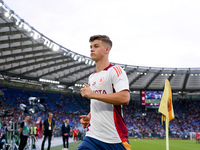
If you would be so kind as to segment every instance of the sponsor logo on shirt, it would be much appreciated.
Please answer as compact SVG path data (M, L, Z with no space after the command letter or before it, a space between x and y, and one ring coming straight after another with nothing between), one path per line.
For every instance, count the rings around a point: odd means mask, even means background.
M99 81L99 85L103 84L104 80L104 77L101 77Z
M92 92L103 94L107 94L106 90L95 90Z

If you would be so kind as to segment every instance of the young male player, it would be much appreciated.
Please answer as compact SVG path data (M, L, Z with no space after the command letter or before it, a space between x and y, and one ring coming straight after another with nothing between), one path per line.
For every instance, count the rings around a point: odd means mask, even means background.
M128 105L130 98L129 88L129 84L128 79L125 72L121 67L110 64L108 58L110 50L112 46L112 42L108 36L102 35L97 35L90 37L91 59L96 62L96 72L89 76L89 84L85 84L84 83L85 87L81 89L81 96L91 99L90 109L90 113L87 115L80 116L81 120L80 121L84 129L87 127L87 131L86 136L82 142L78 147L77 150L124 150L130 150L131 148L128 141L128 132L123 118L122 117L122 105Z

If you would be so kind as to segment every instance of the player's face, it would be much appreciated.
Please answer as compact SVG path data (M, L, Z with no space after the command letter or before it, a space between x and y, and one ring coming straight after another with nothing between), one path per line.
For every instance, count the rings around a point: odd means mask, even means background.
M92 60L94 60L96 62L100 60L106 55L107 51L105 50L109 47L105 47L107 46L101 41L99 40L93 40L95 41L91 42L90 49L91 47L91 54L90 55Z

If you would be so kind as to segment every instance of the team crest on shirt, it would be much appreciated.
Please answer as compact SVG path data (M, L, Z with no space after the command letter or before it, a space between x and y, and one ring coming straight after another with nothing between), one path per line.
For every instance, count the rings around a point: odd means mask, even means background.
M104 77L101 77L99 81L99 85L103 84L104 80Z

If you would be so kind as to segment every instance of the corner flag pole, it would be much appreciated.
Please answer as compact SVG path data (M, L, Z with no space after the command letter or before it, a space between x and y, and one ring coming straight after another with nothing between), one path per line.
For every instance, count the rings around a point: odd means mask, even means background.
M169 119L170 118L166 117L165 126L166 131L165 129L166 133L166 150L169 150L169 130L168 132L169 124Z
M163 125L163 121L165 121L165 125L166 139L166 150L169 150L169 121L173 119L174 119L174 114L172 100L172 93L170 84L168 80L167 78L165 81L165 86L162 97L158 112L162 113L162 116L161 121Z

